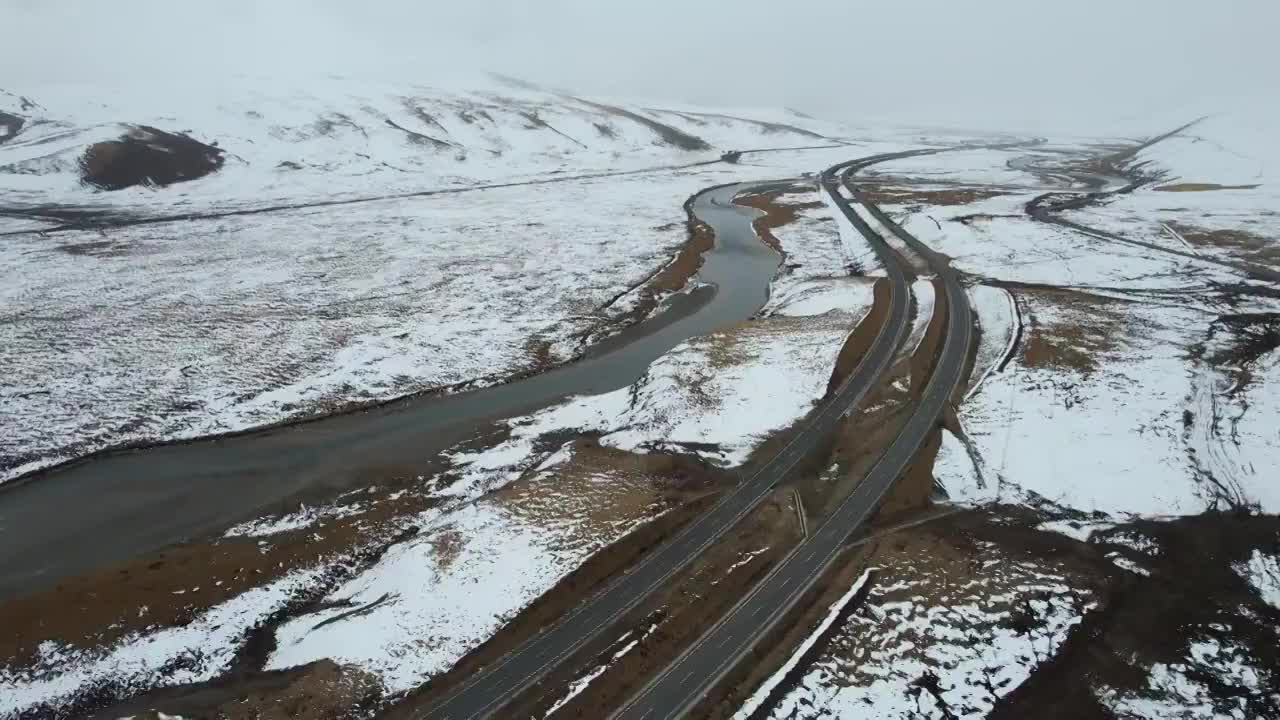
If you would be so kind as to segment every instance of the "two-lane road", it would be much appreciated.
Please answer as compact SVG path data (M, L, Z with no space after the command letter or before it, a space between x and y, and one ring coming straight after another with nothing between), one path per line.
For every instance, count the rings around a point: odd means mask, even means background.
M847 165L841 175L854 196L887 228L925 258L944 281L948 302L946 336L939 360L920 401L904 428L863 480L835 511L724 617L614 715L615 720L648 720L683 717L785 617L833 564L850 535L865 522L935 428L944 409L963 377L973 325L965 291L956 277L935 254L863 198L850 181L850 174L871 163L865 160ZM878 237L836 190L829 170L822 182L851 221L875 245ZM920 151L879 156L881 161L925 153Z
M600 635L666 583L755 508L837 426L841 418L857 406L891 364L909 328L908 315L909 288L890 248L882 241L872 241L888 270L891 291L888 316L861 362L827 402L811 416L792 441L759 470L726 494L713 508L642 560L631 570L496 663L473 675L449 696L412 716L418 720L455 720L488 717L551 671L557 664ZM824 187L836 197L834 171L881 157L876 157L839 165L824 173Z

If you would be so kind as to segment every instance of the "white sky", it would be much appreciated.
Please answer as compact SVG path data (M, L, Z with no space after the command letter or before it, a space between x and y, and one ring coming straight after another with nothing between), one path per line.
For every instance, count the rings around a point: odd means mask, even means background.
M827 117L997 129L1096 132L1144 129L1182 114L1201 113L1278 93L1280 0L968 0L810 0L805 3L756 0L651 0L625 3L614 0L362 0L0 0L0 87L37 95L41 83L75 81L214 82L228 74L334 73L421 82L462 71L495 70L585 93L739 106L788 105Z

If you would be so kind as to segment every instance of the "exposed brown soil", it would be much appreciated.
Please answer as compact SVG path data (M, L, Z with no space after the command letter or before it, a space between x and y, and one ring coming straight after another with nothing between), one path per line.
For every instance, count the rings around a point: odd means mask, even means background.
M111 568L67 580L48 590L0 603L0 626L11 629L0 637L0 654L15 668L31 662L40 643L51 640L76 648L104 647L130 633L148 628L184 625L205 611L253 587L261 586L287 574L348 553L361 546L388 540L399 532L389 525L394 518L426 508L432 501L411 492L392 500L381 491L361 497L366 509L347 517L322 520L310 527L265 538L226 538L172 547Z
M1193 246L1214 248L1227 251L1235 258L1263 265L1280 265L1280 241L1269 239L1244 229L1211 230L1186 223L1171 222L1167 224L1176 231Z
M1203 183L1190 182L1186 183L1177 183L1158 186L1151 189L1158 191L1171 192L1197 192L1227 190L1242 190L1255 189L1260 186L1257 184L1235 185L1223 185L1215 183Z
M1126 322L1125 314L1120 310L1122 302L1067 289L1040 289L1020 292L1020 299L1024 304L1025 341L1023 345L1022 364L1027 367L1040 368L1073 369L1087 374L1096 370L1099 356L1116 348ZM1037 314L1037 306L1052 305L1056 312L1066 316L1050 322Z
M220 169L225 161L225 153L222 149L203 143L183 134L170 133L148 126L136 126L118 140L97 143L87 148L80 161L82 182L104 190L118 190L135 186L161 187L206 176Z
M861 412L851 413L839 426L824 465L825 471L797 482L807 508L815 519L825 517L849 494L855 489L883 452L898 434L910 414L909 399L905 386L905 363L899 363L887 372L875 389L868 393Z
M873 304L868 313L848 337L839 354L823 400L828 399L856 368L871 346L886 321L890 302L891 287L886 277L876 280L873 290Z
M600 445L595 438L585 437L572 442L572 459L556 468L554 478L527 477L508 484L491 495L493 500L504 504L509 512L537 524L561 524L568 519L588 521L581 532L593 538L610 535L617 523L656 514L736 483L737 479L732 473L713 466L693 455L639 454Z
M630 638L643 638L635 648L615 661L616 641L581 652L519 701L503 709L508 717L540 717L564 694L569 682L612 660L609 669L591 683L586 690L555 713L557 718L602 718L619 705L714 623L800 539L799 525L790 492L780 489L702 556L663 591L651 598L620 624L615 639L630 631ZM750 553L759 553L744 563ZM657 622L651 633L644 633Z
M772 231L776 228L795 222L803 211L822 207L822 203L817 201L794 204L784 204L777 202L782 196L800 192L809 188L800 186L785 186L768 192L741 194L734 198L735 204L753 208L765 213L754 221L755 230L764 243L786 257L786 251Z
M867 184L859 183L859 188L870 203L877 205L912 205L953 206L964 205L1008 194L1002 191L980 188L962 187L939 189L919 189L888 184Z
M1104 532L1098 542L1079 545L1097 554L1118 552L1149 570L1150 578L1128 572L1114 575L1103 606L1075 629L1059 654L997 706L992 718L1050 718L1106 717L1094 695L1104 689L1159 698L1146 687L1147 668L1154 663L1184 663L1189 643L1197 641L1226 642L1236 646L1236 658L1268 674L1263 677L1280 678L1280 645L1276 641L1275 627L1280 627L1280 611L1264 602L1230 566L1247 559L1253 549L1280 550L1280 517L1209 513L1170 521L1142 521ZM1191 673L1209 689L1211 703L1222 716L1230 716L1244 702L1244 718L1280 717L1280 698L1265 687L1250 689L1241 678L1225 678L1192 668ZM1125 544L1107 545L1109 539L1139 536L1152 544L1153 551L1139 552Z
M216 718L223 720L346 720L371 717L381 698L381 684L375 676L356 668L340 666L328 660L322 660L295 671L262 674L232 690L213 685L206 689L181 695L160 691L147 698L111 708L89 716L86 720L116 720L123 716L141 720L162 720L176 716L187 718Z
M924 509L928 508L936 491L936 483L933 473L933 468L937 453L941 443L941 427L928 434L924 444L884 498L871 523L872 529L900 522Z
M220 720L342 720L360 715L362 710L370 710L381 698L381 682L375 677L356 668L341 667L326 659L308 667L302 675L278 690L263 692L253 692L223 703L216 708L215 713Z
M653 291L662 293L681 291L702 265L702 256L714 247L714 231L709 225L693 219L691 215L688 224L688 239L670 262L651 279L649 286Z

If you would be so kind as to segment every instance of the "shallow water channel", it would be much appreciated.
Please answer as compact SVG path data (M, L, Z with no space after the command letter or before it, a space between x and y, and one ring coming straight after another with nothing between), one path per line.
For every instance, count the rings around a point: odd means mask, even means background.
M572 395L601 393L627 386L639 378L651 362L681 342L748 319L763 306L781 258L759 240L751 223L759 211L731 204L733 196L756 185L733 185L704 191L694 199L693 213L715 230L715 246L705 254L694 291L676 296L653 316L592 348L584 359L507 384L448 395L415 395L375 408L240 435L108 453L45 471L0 490L0 597L35 591L64 577L116 562L244 520L297 495L347 489L375 467L415 467L494 420L528 413Z

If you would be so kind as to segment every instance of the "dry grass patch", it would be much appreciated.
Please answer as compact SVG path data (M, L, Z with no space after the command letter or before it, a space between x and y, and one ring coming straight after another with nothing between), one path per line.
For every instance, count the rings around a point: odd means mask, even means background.
M1158 186L1153 188L1155 191L1172 192L1198 192L1228 190L1242 190L1255 189L1260 186L1258 184L1238 185L1225 185L1214 183L1200 183L1191 182L1187 183L1177 183Z
M1280 264L1280 242L1243 229L1227 229L1211 230L1198 226L1185 223L1171 222L1167 224L1193 246L1213 248L1226 251L1236 258L1260 264Z
M82 649L109 646L132 632L184 625L210 609L254 587L263 586L286 575L388 540L394 535L393 520L422 510L436 502L410 492L390 498L366 495L360 510L344 517L323 519L308 527L267 537L230 537L172 547L123 564L67 580L48 590L11 600L0 606L0 626L9 629L0 639L0 656L13 668L33 661L39 645L47 640Z
M1020 292L1026 311L1022 365L1033 368L1072 369L1086 374L1094 372L1098 366L1097 356L1116 350L1126 330L1127 317L1122 308L1124 302L1067 289L1037 289Z
M922 189L882 184L859 184L859 188L870 203L877 205L913 205L956 206L969 204L1008 194L1002 191L982 188L963 187L930 189Z

